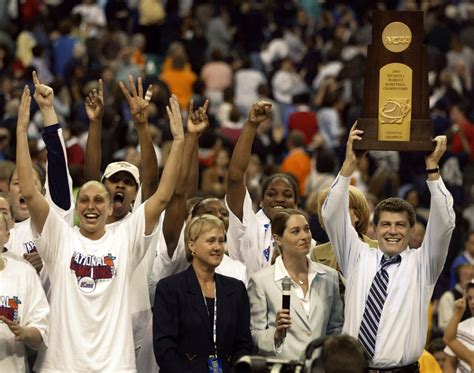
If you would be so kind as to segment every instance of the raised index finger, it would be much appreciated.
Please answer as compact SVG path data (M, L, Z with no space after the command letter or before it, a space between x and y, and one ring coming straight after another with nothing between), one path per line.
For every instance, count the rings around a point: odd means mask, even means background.
M33 82L35 86L38 85L40 85L41 84L38 78L37 74L35 70L33 70L32 74Z
M99 79L98 86L98 93L100 98L103 99L103 94L104 90L103 87L103 83L102 79Z
M354 131L357 127L357 123L358 124L356 120L352 126L350 131Z
M209 100L206 100L203 106L203 109L206 114L209 104Z

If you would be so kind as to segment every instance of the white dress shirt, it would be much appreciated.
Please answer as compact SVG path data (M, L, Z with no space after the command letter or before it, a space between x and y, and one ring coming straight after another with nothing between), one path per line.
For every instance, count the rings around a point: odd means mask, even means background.
M374 356L369 366L378 368L404 366L416 362L422 354L426 339L428 307L436 282L445 262L449 243L455 223L455 215L452 207L453 200L442 180L427 181L431 194L430 214L422 246L418 249L406 249L401 254L401 264L388 268L389 280L386 299L382 312L379 325ZM369 291L374 277L379 268L383 253L379 249L374 250L359 239L357 233L351 224L349 213L349 195L348 190L350 178L338 175L331 188L322 210L323 219L338 262L347 281L345 296L345 320L343 332L357 338Z
M308 290L305 295L301 285L293 280L289 274L285 266L281 257L279 255L275 262L275 281L283 280L283 278L287 277L291 279L292 283L295 293L303 308L306 315L309 317L310 311L311 287L312 286L308 286ZM308 256L308 284L310 285L316 276L318 272L318 267Z

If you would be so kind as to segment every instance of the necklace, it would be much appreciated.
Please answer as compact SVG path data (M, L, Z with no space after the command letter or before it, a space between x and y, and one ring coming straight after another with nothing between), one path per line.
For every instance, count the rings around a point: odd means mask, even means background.
M292 275L289 276L293 279L293 281L299 284L300 285L304 285L304 280L302 280L296 276Z

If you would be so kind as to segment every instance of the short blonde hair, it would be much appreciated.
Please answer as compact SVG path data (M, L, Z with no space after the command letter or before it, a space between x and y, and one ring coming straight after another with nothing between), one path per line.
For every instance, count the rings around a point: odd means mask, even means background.
M356 216L357 216L358 220L354 227L360 236L367 233L370 218L369 207L367 200L364 194L357 188L353 186L349 186L349 208L353 209ZM325 230L323 220L321 215L322 207L327 196L330 188L326 188L321 191L318 196L318 219L321 226Z
M2 224L4 225L7 232L10 230L11 226L11 222L5 214L1 213L0 214L0 225ZM0 246L0 250L2 249Z
M191 251L189 247L189 242L195 242L201 235L206 233L216 228L221 230L225 236L225 228L224 224L220 219L213 215L208 214L204 214L193 218L186 226L184 235L185 237L185 250L186 258L188 262L192 262L193 256Z

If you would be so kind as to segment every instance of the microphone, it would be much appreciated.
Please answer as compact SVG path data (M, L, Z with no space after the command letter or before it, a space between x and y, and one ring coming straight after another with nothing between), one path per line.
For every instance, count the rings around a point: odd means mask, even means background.
M290 278L287 276L283 278L282 283L282 288L283 292L282 299L282 308L290 310L290 305L291 285L292 283ZM286 330L283 330L283 336L286 337Z
M290 309L290 303L291 287L291 283L292 285L291 279L287 276L283 278L282 283L283 296L282 297L282 308L285 309Z

